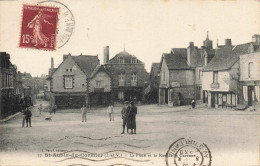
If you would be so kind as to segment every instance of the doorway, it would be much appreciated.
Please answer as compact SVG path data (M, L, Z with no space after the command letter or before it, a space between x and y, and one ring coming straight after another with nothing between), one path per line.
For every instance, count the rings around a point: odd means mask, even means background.
M253 105L253 101L254 87L253 86L248 86L248 106L252 106Z
M211 108L215 108L215 93L211 93Z

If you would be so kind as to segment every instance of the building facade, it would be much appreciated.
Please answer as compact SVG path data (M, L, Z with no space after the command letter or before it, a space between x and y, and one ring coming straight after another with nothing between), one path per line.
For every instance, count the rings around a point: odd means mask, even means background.
M250 107L250 106L254 106L259 105L260 96L260 71L259 73L260 65L260 35L255 35L252 37L252 41L248 46L248 52L249 53L240 55L240 91L241 89L239 104L244 104Z
M160 76L159 99L159 104L167 104L171 106L175 106L184 105L190 104L192 100L201 100L203 95L202 88L202 79L203 75L202 70L204 65L211 60L214 55L214 50L212 46L212 42L209 38L207 33L206 39L203 43L203 46L199 49L196 45L195 47L193 42L190 42L188 48L173 48L170 54L163 54L160 65Z
M111 59L109 59L109 47L105 47L104 52L104 66L106 70L110 73L111 79L112 97L111 97L113 102L117 102L128 101L132 100L141 102L142 100L143 102L143 94L145 82L149 79L149 76L145 69L144 64L143 62L142 62L133 55L132 55L125 51L125 50L117 54Z
M69 55L63 55L63 61L56 70L52 64L48 78L49 82L49 88L51 95L50 100L51 104L56 104L58 108L77 108L82 107L83 104L88 106L89 102L89 87L90 78L91 74L99 63L98 56L81 55L77 56L73 56Z
M20 102L24 97L24 91L22 85L22 77L20 72L17 72L17 67L11 63L9 54L5 52L0 52L0 119L2 119L17 112L21 111Z
M107 106L112 102L111 95L111 77L109 73L104 67L103 65L98 65L95 69L91 75L90 80L89 97L90 105L93 106Z
M167 104L170 106L174 106L185 105L191 102L192 98L193 100L195 95L194 82L195 84L194 76L195 72L194 69L190 68L187 63L187 49L185 48L174 48L170 54L163 54L160 66L160 74L159 97L159 104Z

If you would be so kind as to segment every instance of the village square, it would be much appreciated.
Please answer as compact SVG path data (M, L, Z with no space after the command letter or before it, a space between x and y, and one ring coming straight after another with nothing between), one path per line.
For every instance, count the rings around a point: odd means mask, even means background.
M128 0L94 1L34 1L16 0L11 2L4 0L0 2L1 16L0 27L0 165L53 166L197 166L259 166L260 134L260 50L259 13L259 1L246 2L241 0L235 1L187 1L157 0L133 2Z

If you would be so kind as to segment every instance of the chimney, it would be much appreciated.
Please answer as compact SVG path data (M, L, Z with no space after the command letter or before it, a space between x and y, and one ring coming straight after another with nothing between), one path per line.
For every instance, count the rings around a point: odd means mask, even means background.
M109 60L109 46L105 46L104 49L104 56L103 59L104 57L103 62L105 65Z
M67 55L63 55L63 61L68 58L68 56L71 54Z
M257 43L255 44L260 44L260 35L258 34L256 34L252 36L252 42Z
M194 47L194 42L190 42L189 45L189 47Z
M51 61L51 68L54 69L54 61L52 56Z
M225 39L225 46L232 46L232 44L231 39Z
M194 42L190 42L189 45L189 47L187 49L187 63L189 67L191 64L192 58L194 57L191 57L191 55L194 49Z

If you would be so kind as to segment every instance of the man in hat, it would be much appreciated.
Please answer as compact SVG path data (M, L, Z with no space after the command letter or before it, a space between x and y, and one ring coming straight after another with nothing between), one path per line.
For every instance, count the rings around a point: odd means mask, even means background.
M124 134L125 128L127 122L129 109L129 102L127 101L124 102L124 107L122 108L121 113L123 121L123 130L121 134ZM128 127L127 129L127 134L128 132Z
M26 123L28 128L28 123L29 121L29 126L32 127L31 124L31 118L32 114L30 110L31 109L26 108L25 115Z
M127 124L128 129L131 129L131 133L129 134L136 134L136 121L137 107L135 106L133 101L131 101L130 104L131 104L129 108L130 111L129 112ZM133 131L134 129L134 133Z

